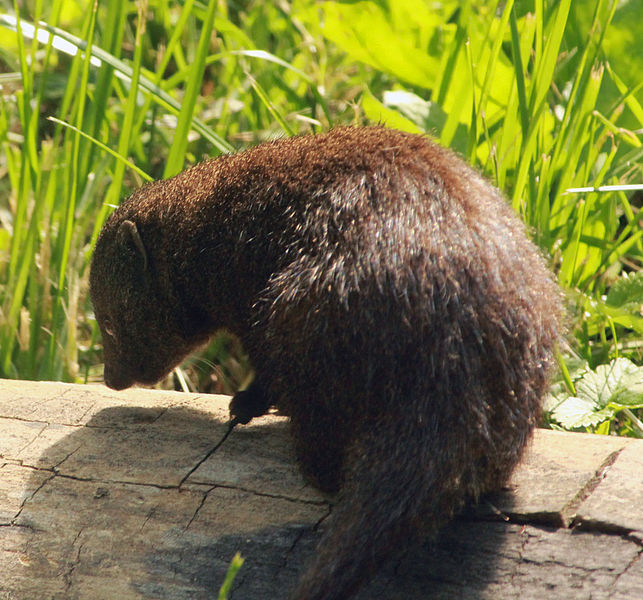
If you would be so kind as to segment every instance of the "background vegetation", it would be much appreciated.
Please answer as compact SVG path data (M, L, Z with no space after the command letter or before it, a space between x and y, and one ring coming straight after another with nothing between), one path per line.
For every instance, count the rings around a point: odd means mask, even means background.
M203 0L47 0L0 1L0 377L96 382L102 374L100 339L87 294L88 263L97 234L113 207L146 179L168 177L204 157L241 148L272 137L325 130L334 124L380 122L409 131L428 132L441 143L455 148L503 189L546 253L568 297L570 342L562 348L561 375L548 402L550 425L642 436L643 394L643 193L628 188L575 192L570 189L634 185L643 183L643 21L643 0L572 0L474 1L385 0L330 2L307 0ZM235 340L219 335L201 356L191 359L167 384L229 393L248 379L248 366Z

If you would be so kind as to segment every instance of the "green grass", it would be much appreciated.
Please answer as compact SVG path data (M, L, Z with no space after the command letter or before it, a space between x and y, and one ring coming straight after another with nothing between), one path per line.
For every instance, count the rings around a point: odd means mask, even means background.
M550 260L569 299L569 345L561 349L567 366L566 392L573 395L580 368L590 372L624 358L641 368L643 360L643 229L641 191L572 192L568 189L643 183L643 52L622 43L643 34L627 3L621 7L613 0L444 1L280 2L171 0L74 2L34 0L28 13L16 2L0 2L0 377L81 381L99 380L101 372L100 340L87 295L88 266L97 233L115 205L145 180L169 176L204 157L241 148L274 136L325 130L334 124L377 122L412 131L428 132L443 144L455 148L503 189ZM233 340L219 337L205 353L191 360L184 370L186 386L231 391L247 378L247 365ZM636 391L631 404L598 426L592 417L585 429L640 435ZM43 21L37 36L32 28Z
M229 594L234 580L244 561L239 552L237 552L233 557L224 581L219 591L218 600L227 600Z

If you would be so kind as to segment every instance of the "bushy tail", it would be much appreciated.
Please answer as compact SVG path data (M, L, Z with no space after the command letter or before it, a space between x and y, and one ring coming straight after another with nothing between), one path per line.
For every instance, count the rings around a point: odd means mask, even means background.
M453 425L447 430L437 421L428 422L417 415L388 415L376 423L365 424L348 451L346 477L340 499L331 516L328 528L320 542L317 555L291 596L292 600L339 600L348 598L397 547L406 547L422 532L423 536L432 534L449 518L464 498L466 490L461 481L468 464L465 449L461 447L466 439Z

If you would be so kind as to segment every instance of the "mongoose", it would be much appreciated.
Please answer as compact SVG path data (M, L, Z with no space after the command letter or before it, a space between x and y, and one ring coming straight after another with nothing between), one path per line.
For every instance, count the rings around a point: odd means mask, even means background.
M421 535L433 535L463 502L502 485L516 465L537 419L558 334L560 295L542 258L500 192L454 154L419 135L373 126L336 128L326 133L267 142L247 151L202 162L172 178L141 187L109 217L97 241L91 268L91 296L103 338L106 385L116 389L156 382L221 327L238 334L257 374L251 387L231 399L231 415L243 423L275 406L289 416L297 455L304 474L323 491L340 493L315 557L291 593L294 600L342 600L348 598L390 554Z

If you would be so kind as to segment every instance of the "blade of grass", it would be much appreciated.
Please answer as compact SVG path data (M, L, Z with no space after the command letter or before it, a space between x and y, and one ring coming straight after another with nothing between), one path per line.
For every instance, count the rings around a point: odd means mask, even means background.
M157 66L153 80L152 78L153 85L160 89L166 69L174 55L177 64L181 65L181 60L176 56L177 52L180 48L180 43L187 23L193 9L194 0L186 0L180 13L178 21L172 28L172 34L170 39ZM147 94L144 106L139 110L139 117L134 128L138 131L142 129L145 120L148 116L148 112L153 99L152 94ZM154 136L152 131L149 147L152 148L152 144ZM175 88L172 84L169 88Z
M636 98L636 96L643 87L643 81L631 88L628 88L619 76L614 72L608 62L605 66L611 79L618 89L621 96L614 102L614 106L609 112L618 110L621 104L625 103L632 112L642 127L643 127L643 108Z
M478 112L477 108L476 91L476 79L475 74L476 70L472 53L470 40L465 45L467 61L469 68L471 96L472 100L470 122L469 132L467 144L467 155L469 162L474 163L477 146L478 129L477 116Z
M172 114L178 115L181 110L181 103L175 99L145 76L141 75L139 82L142 91L151 95L160 106ZM89 53L96 61L91 63L94 67L100 66L102 60L112 67L120 78L129 83L132 76L132 69L128 65L97 46L92 46ZM69 46L56 48L73 56L79 51L84 52L87 48L87 42L59 28L50 26L46 23L39 23L39 27L67 42L77 51L72 51ZM212 131L199 119L193 117L191 126L214 146L224 153L231 152L235 149L225 140ZM0 15L0 25L15 31L15 26L12 20L7 18L7 15ZM73 70L69 77L73 80L78 76ZM63 101L63 109L59 113L64 116L67 111Z
M167 178L179 172L183 167L187 148L188 136L195 107L203 78L206 58L209 48L211 37L213 31L215 14L217 7L217 0L209 0L207 12L202 24L202 29L196 54L191 69L191 73L181 105L174 137L166 162L163 177Z
M282 116L271 101L268 95L258 82L250 74L246 72L246 77L250 83L258 97L282 128L289 136L293 136L295 133Z
M306 73L287 62L272 54L263 50L238 50L224 53L219 56L223 57L227 55L249 57L277 64L291 71L296 74L309 84L311 92L321 107L325 117L331 124L333 119L330 113L326 100L319 91L313 80Z
M55 196L54 192L57 179L57 168L52 168L54 147L48 140L40 140L38 155L38 165L36 181L33 189L34 207L31 220L39 225L30 233L34 236L32 264L29 275L28 292L21 314L27 314L29 322L29 342L27 351L18 354L19 370L30 378L37 378L45 362L37 360L42 347L46 347L47 342L44 323L48 323L51 314L52 298L51 294L52 278L50 274L51 237L48 219ZM50 72L52 68L53 44L53 36L48 36L41 68L38 79L38 87L34 101L33 127L39 131L40 127L39 121L42 108L47 102L47 94L50 84ZM62 11L63 0L54 0L48 18L53 24L57 23ZM35 22L39 21L42 11L42 1L38 0L34 14ZM38 60L34 45L34 51L30 65L32 71Z
M232 585L237 574L244 562L244 560L239 552L234 555L225 577L224 582L221 587L218 596L218 600L227 600L232 587Z
M525 75L521 55L520 38L515 10L513 6L511 12L510 24L512 47L512 54L514 67L516 75L516 84L518 95L518 104L521 124L524 137L529 130L529 112L527 102L525 79Z
M20 68L22 79L23 91L17 93L18 106L20 113L20 121L23 125L23 135L24 143L27 147L27 156L21 161L20 190L19 196L16 202L16 212L13 225L13 233L11 241L8 281L15 281L17 267L21 254L19 250L24 242L26 215L28 203L28 190L30 186L30 177L26 172L27 159L37 160L37 154L33 148L34 144L30 139L34 137L30 126L31 122L31 103L33 80L32 73L29 69L26 50L22 33L22 23L18 15L16 22L16 27ZM14 10L18 13L17 0L14 0Z
M438 91L436 101L438 105L443 105L446 99L447 93L456 73L456 68L458 57L462 51L465 42L467 38L467 26L469 23L471 12L471 0L464 0L459 8L459 13L456 32L450 48L445 53L446 60L441 65L439 70L438 81L436 81L436 87Z
M604 124L605 128L621 139L629 145L635 148L641 148L643 145L635 133L615 125L608 119L601 114L598 110L594 110L593 113L594 117Z
M556 14L553 20L553 24L546 36L542 57L536 65L536 74L534 78L534 86L530 103L530 113L534 113L539 106L544 102L552 81L564 34L568 19L569 12L571 4L571 0L561 0L557 4Z
M79 134L102 150L106 152L122 163L127 167L134 171L145 180L149 182L153 181L152 177L117 151L114 150L105 144L74 126L59 119L49 116L48 120L63 126Z
M552 161L554 168L560 168L564 176L574 171L568 167L571 163L564 155L570 144L570 132L577 126L578 120L585 117L578 109L578 105L584 102L593 68L603 35L596 41L596 31L601 29L600 24L600 16L605 0L600 0L596 7L592 25L577 69L578 74L575 78L569 98L566 104L565 111L553 150ZM603 25L606 29L613 16L613 9L609 16L609 20ZM557 190L562 190L569 186L561 182ZM557 213L556 209L551 212Z
M112 92L114 81L114 69L108 63L104 63L98 70L97 79L87 120L88 133L91 138L98 139L104 122L109 99ZM106 19L101 23L102 43L110 54L118 58L123 45L123 39L127 21L127 4L119 0L108 0L105 10ZM88 143L81 153L82 161L80 172L84 177L88 174L94 162L96 146Z
M18 15L16 21L17 43L23 90L15 94L22 126L23 140L22 147L27 149L14 157L19 161L19 169L13 160L11 169L17 192L9 257L7 285L4 290L2 304L5 315L0 332L0 369L6 376L14 376L16 370L12 362L18 328L18 323L33 256L34 236L34 220L29 220L29 206L33 207L31 200L31 192L34 179L38 177L38 164L36 148L36 132L32 115L33 74L29 67L29 59L24 42L22 23ZM18 13L17 0L14 0L14 10Z
M55 332L58 319L63 308L62 304L64 295L68 264L74 226L75 211L79 189L80 143L82 138L79 133L73 132L72 151L69 172L69 182L70 194L67 198L62 224L62 231L57 244L58 267L56 297L54 302L52 316L52 324ZM76 116L77 128L81 129L85 116L85 108L88 95L88 89L91 54L86 52L82 60L81 78L76 99ZM48 379L56 379L56 346L64 342L55 335L51 335L49 343L47 364L49 364ZM92 47L98 7L95 0L87 18L86 36L88 41L87 46ZM75 327L76 323L68 323L68 327ZM79 61L82 55L78 54Z
M137 110L137 99L142 57L142 41L146 26L145 15L147 8L147 0L144 0L138 3L138 15L135 39L135 47L129 93L125 106L117 153L121 157L128 157L134 122ZM121 192L126 163L120 160L116 164L112 181L99 211L91 238L91 247L95 245L101 228L112 206L118 204Z
M479 105L480 109L478 113L483 114L487 109L488 99L499 59L500 52L508 22L513 11L513 0L508 0L503 9L501 17L497 24L497 29L495 38L492 45L490 54L485 71L485 77L481 89Z

